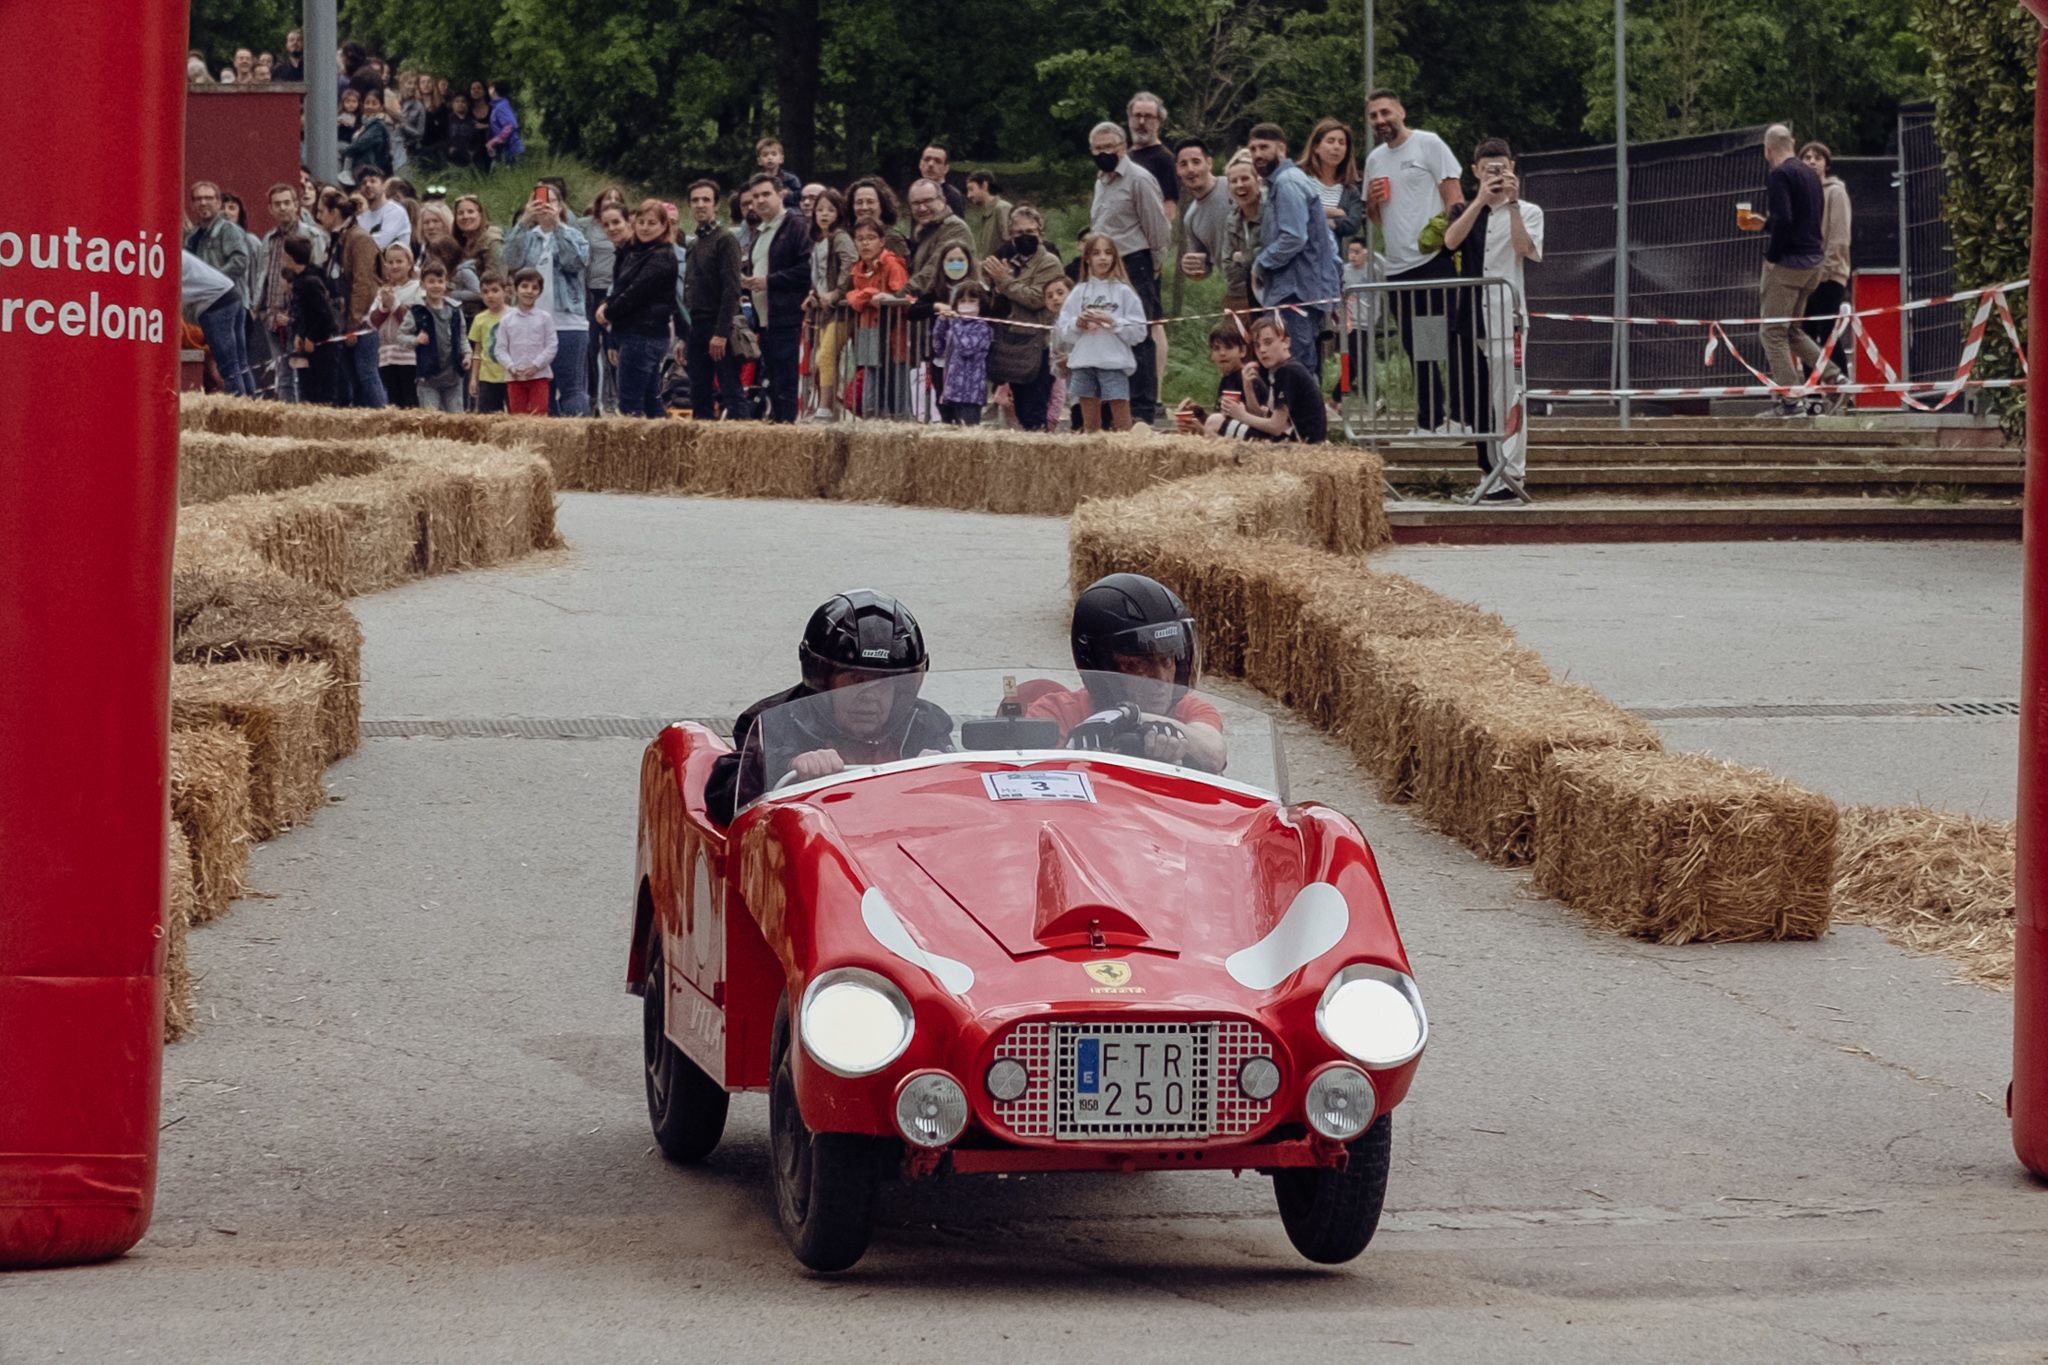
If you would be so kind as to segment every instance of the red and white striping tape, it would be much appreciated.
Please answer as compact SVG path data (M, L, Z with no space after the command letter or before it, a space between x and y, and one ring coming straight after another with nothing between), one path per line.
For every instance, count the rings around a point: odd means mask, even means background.
M1747 327L1771 324L1832 321L1833 315L1818 315L1810 317L1759 317L1712 319L1621 316L1542 312L1528 314L1532 319L1603 324L1698 327ZM1986 296L1999 296L2027 289L2030 282L2022 280L1970 291L1855 311L1852 316L1859 318L1910 312L1962 302Z

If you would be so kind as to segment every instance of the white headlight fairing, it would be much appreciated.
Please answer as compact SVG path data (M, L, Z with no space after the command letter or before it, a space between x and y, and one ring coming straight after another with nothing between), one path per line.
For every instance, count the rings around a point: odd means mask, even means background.
M1249 990L1269 990L1340 943L1349 925L1348 905L1339 889L1327 882L1314 882L1300 889L1274 927L1256 943L1229 955L1224 966L1233 979Z
M906 998L894 984L877 974L858 968L838 968L819 974L804 991L799 1017L799 1036L807 1053L829 1072L845 1077L866 1076L882 1069L901 1056L913 1037L914 1016Z
M975 977L973 970L966 964L939 954L928 952L917 944L893 907L878 889L870 888L863 893L861 908L863 923L879 944L904 961L926 970L953 996L962 996L973 987Z
M1389 1068L1404 1064L1420 1054L1427 1040L1427 1021L1416 983L1404 973L1379 965L1359 964L1342 969L1329 982L1316 1008L1317 1029L1333 1046L1368 1067Z

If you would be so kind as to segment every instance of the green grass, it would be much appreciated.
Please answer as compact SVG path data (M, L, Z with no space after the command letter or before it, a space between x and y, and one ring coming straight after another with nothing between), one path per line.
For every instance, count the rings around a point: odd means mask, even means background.
M625 187L629 204L649 195L682 204L681 187L662 188L641 186L608 174L572 156L531 149L515 166L482 173L469 169L447 168L431 174L411 164L400 174L424 194L429 185L445 188L449 202L464 194L474 194L483 202L494 224L507 225L531 196L534 185L543 177L559 177L568 184L570 208L581 216L601 189L614 183Z

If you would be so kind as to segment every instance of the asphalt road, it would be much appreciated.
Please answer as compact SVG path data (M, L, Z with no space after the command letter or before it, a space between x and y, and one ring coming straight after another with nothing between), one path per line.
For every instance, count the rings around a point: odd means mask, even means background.
M1374 841L1433 1020L1432 1046L1397 1123L1388 1217L1364 1257L1332 1271L1294 1257L1261 1179L1212 1173L960 1181L891 1193L869 1258L840 1278L806 1277L784 1251L765 1198L765 1101L742 1097L713 1164L681 1171L653 1154L640 1091L638 1002L623 992L637 741L377 739L329 774L338 804L255 854L255 898L194 937L202 1022L168 1057L158 1221L138 1252L110 1266L0 1278L0 1361L704 1361L708 1360L1071 1361L2004 1361L2048 1355L2048 1202L2012 1163L1999 1099L2006 1079L2010 1003L1853 929L1810 945L1668 950L1605 936L1372 797L1344 753L1289 725L1296 789L1351 811ZM366 713L375 718L727 715L788 676L796 627L818 597L854 582L897 588L920 612L943 663L979 667L1064 654L1062 523L857 507L569 496L561 519L575 551L522 567L420 584L356 603L370 637Z

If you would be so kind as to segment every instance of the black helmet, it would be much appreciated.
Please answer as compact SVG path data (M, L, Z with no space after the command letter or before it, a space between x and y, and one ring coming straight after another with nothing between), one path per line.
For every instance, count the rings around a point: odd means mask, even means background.
M1148 576L1120 572L1100 579L1083 590L1075 604L1072 628L1072 650L1076 668L1087 674L1115 675L1117 656L1170 655L1176 660L1175 683L1180 689L1193 689L1199 681L1200 665L1196 626L1180 596Z
M864 588L831 597L811 615L798 649L803 684L815 692L830 690L834 670L854 670L879 675L921 673L928 668L928 658L920 627L912 613L896 599Z

